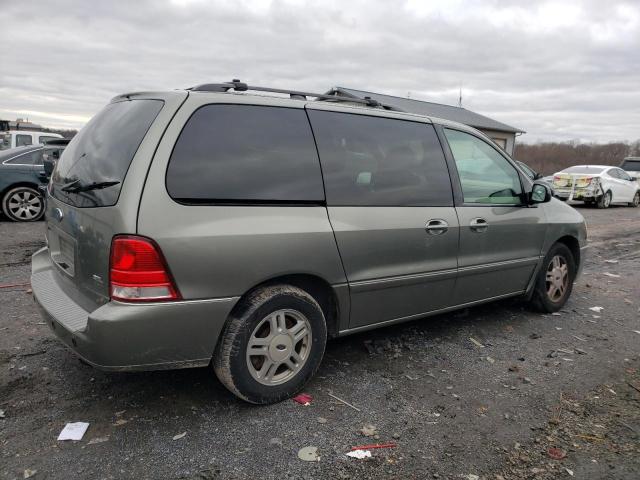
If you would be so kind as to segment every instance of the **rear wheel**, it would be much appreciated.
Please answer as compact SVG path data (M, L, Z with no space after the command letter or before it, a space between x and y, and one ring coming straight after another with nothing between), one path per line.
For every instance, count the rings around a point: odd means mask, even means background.
M609 208L611 204L612 199L612 195L611 191L607 191L598 199L597 203L597 207L603 209Z
M40 220L44 213L44 202L42 197L38 191L30 187L25 186L21 186L10 189L4 196L2 200L2 211L9 219L19 222L27 222Z
M251 403L260 404L275 403L290 397L299 391L315 373L323 357L327 333L325 318L321 308L314 298L302 289L287 285L274 285L256 290L242 300L231 315L220 340L213 359L213 367L220 381L235 395Z
M640 191L637 191L631 203L629 203L629 206L634 207L638 207L640 204Z
M569 248L565 245L561 243L556 243L551 248L545 257L543 263L536 280L532 302L538 310L548 313L557 311L564 306L571 293L576 273L576 266L574 257Z

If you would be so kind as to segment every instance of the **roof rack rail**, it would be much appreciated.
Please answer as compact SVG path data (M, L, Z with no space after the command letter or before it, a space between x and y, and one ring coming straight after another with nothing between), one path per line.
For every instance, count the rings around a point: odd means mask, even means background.
M383 104L369 97L364 97L364 99L324 94L282 89L254 86L250 86L237 79L235 79L230 82L202 84L186 89L192 91L217 92L226 92L233 89L235 91L240 92L249 90L254 91L284 94L288 95L293 99L305 100L309 97L313 97L323 101L347 102L361 104L372 107L381 107L390 110L397 110L394 108Z

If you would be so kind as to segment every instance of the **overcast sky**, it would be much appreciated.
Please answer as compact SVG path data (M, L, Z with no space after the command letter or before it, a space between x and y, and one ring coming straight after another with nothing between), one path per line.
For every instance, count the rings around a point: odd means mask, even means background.
M336 85L421 99L456 105L461 87L464 107L527 131L521 141L580 139L586 141L635 140L640 138L640 1L601 0L542 2L483 0L448 0L366 1L236 0L229 2L203 0L97 1L69 0L0 0L0 119L26 118L49 127L79 128L116 94L130 91L182 88L205 82L239 79L257 85L324 91Z

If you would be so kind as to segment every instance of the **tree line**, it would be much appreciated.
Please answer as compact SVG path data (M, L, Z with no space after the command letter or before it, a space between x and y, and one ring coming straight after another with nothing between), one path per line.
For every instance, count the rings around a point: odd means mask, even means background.
M640 139L633 142L613 142L604 144L571 142L547 142L531 144L517 143L514 150L514 158L527 164L535 171L548 175L552 174L572 165L590 164L617 165L627 156L640 156Z

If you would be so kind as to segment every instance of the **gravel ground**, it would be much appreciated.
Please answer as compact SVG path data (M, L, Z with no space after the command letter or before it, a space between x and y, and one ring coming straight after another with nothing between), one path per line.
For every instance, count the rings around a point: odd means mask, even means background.
M292 401L261 408L242 403L224 389L209 368L151 373L104 373L82 364L59 344L37 314L28 286L0 289L0 418L0 478L17 478L165 478L169 479L258 478L549 479L638 479L640 467L640 209L620 208L601 210L579 207L589 224L590 248L585 270L564 310L558 316L533 313L520 300L505 301L331 341L318 375L305 389L314 399L307 408ZM0 220L0 284L29 282L29 255L42 244L44 224L16 224ZM82 442L57 442L56 437L67 422L91 422ZM353 445L394 442L396 448L374 450L372 458L360 460L345 456ZM320 461L306 463L298 458L299 448L316 446ZM333 399L330 393L356 406L356 410ZM590 311L589 307L603 306L601 314Z

